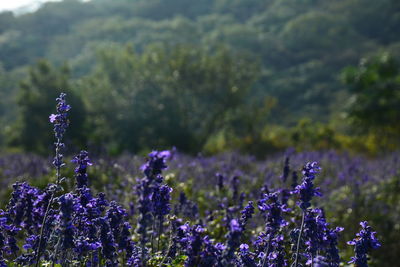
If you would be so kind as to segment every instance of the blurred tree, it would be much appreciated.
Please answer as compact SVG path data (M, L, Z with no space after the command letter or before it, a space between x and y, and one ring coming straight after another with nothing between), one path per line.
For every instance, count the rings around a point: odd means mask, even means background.
M286 23L281 33L282 40L286 48L293 52L292 56L296 60L301 60L320 57L329 52L334 52L338 50L342 50L350 44L346 42L360 41L359 36L349 27L347 23L342 17L334 16L320 12L309 12L304 14L300 15Z
M157 64L142 57L145 53L150 58L147 46L157 44L170 48L176 46L187 46L210 54L208 58L213 58L221 45L229 47L229 54L252 54L260 60L260 75L256 70L255 76L261 76L251 92L243 96L250 107L256 109L252 104L269 95L277 99L277 107L271 110L270 123L288 127L294 126L300 118L308 117L314 122L328 122L334 114L341 114L342 110L338 96L342 91L336 75L346 66L356 64L360 57L381 50L399 52L400 0L345 0L335 1L313 0L201 0L94 0L90 1L66 0L54 2L47 2L34 12L16 15L9 12L0 13L0 63L4 69L0 92L3 111L0 115L0 119L7 124L16 117L10 110L16 110L15 94L17 81L28 75L29 66L39 58L45 58L59 68L67 59L71 68L71 81L85 81L85 91L91 92L90 97L95 97L97 90L104 90L104 100L92 103L111 106L107 110L114 111L109 90L121 91L121 102L115 94L117 106L128 99L136 99L135 106L146 105L149 98L156 103L166 101L167 89L182 84L192 85L183 80L170 78L174 66L167 62L173 57L181 58L164 48L152 53L163 59ZM115 68L125 68L127 78L118 82L101 73L107 73L111 67L105 66L102 71L98 63L98 81L93 81L95 76L92 71L96 63L96 53L99 49L115 51L113 47L132 44L133 53L138 61ZM112 137L117 128L105 125L111 129L107 134L98 127L94 137L104 134L104 139L121 144L121 140L131 138L120 136L118 141ZM154 113L131 122L125 126L130 127L155 116L156 122L167 122L164 117ZM116 109L119 117L131 118L131 103ZM149 129L177 129L172 122L170 128L152 126L143 133L138 129L136 138L143 135L154 136ZM154 77L137 69L143 68L151 72L155 71L156 83L148 77ZM99 115L94 121L113 118L113 114ZM170 143L163 139L150 141L147 145ZM168 108L177 113L181 112L183 104ZM144 142L137 140L128 147L142 147ZM193 56L191 60L201 60L202 56ZM178 134L171 132L171 136L179 140ZM93 88L86 90L86 86L93 82ZM116 65L125 59L115 59ZM203 66L199 72L207 73ZM252 117L246 112L243 117ZM151 87L159 89L144 90ZM242 68L247 69L243 62Z
M4 32L10 28L13 24L15 24L16 19L13 13L11 12L4 12L0 13L0 34Z
M352 94L348 110L348 116L354 126L357 130L366 131L375 134L380 143L391 147L400 145L400 123L400 67L398 62L387 53L368 59L363 59L358 67L348 67L344 72L344 80L349 86L350 93Z
M54 69L47 61L41 60L35 66L31 68L28 80L21 82L18 96L19 116L10 136L10 142L16 146L21 147L27 151L32 151L44 154L48 154L48 147L54 143L54 137L52 127L48 119L50 114L55 113L55 100L61 92L67 93L67 102L73 107L69 113L69 117L71 125L66 136L66 140L82 147L85 143L85 132L84 127L85 113L85 109L81 100L72 90L69 81L69 69L65 66L59 69Z
M208 138L226 122L228 114L244 103L247 95L258 75L258 69L257 64L245 55L233 54L225 48L221 47L213 52L206 51L195 46L162 47L158 45L150 47L142 54L137 54L128 48L103 51L97 68L91 77L85 78L82 82L83 89L87 94L86 99L91 112L96 115L95 128L99 130L95 135L106 143L115 145L117 150L124 148L134 151L150 148L175 145L183 151L194 152L201 150Z
M214 10L219 13L226 14L231 14L235 16L238 20L244 21L249 18L261 10L265 9L270 5L272 1L256 0L216 0L214 3Z

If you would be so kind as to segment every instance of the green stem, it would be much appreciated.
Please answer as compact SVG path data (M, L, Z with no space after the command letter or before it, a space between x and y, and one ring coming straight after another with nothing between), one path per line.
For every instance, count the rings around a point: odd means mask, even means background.
M272 239L271 236L268 240L268 242L264 257L262 267L266 267L267 259L269 252L270 248L270 244Z
M169 232L169 236L168 247L166 253L165 253L163 258L160 264L160 266L164 266L163 265L166 259L168 254L169 254L173 244L172 240L173 238L172 228Z
M35 267L38 267L39 265L41 253L41 246L42 246L44 230L46 222L50 209L51 205L53 204L54 196L54 190L51 194L51 197L48 204L46 208L45 214L42 222L38 247L36 253L37 257L36 258L36 262ZM58 187L60 183L61 178L60 171L61 166L57 166L56 169L56 186ZM58 160L59 152L61 145L61 140L57 139L56 147L55 152L57 160Z
M157 246L157 251L160 251L160 241L163 228L163 221L161 218L159 221L158 235Z
M300 245L302 234L304 227L305 215L306 211L303 211L301 226L300 231L297 242L296 253L294 265L294 267L297 267L298 265L298 258Z

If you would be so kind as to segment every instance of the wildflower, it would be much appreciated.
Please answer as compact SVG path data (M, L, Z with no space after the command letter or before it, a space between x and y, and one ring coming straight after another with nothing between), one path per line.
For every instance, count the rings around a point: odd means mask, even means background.
M321 194L319 190L319 188L314 188L313 180L315 179L315 175L319 172L320 168L317 162L313 162L311 163L307 163L304 167L302 172L304 176L303 180L301 184L297 186L293 192L300 195L300 200L299 204L300 208L304 210L308 209L311 205L310 200L315 196L321 196Z
M124 219L126 218L127 214L125 210L114 201L113 200L110 204L110 208L108 209L106 213L106 217L107 217L113 238L117 243L118 241L119 240L120 240L121 231L121 227L122 227L124 223Z
M287 225L287 222L282 218L282 213L290 211L286 206L286 205L279 203L278 192L273 192L275 193L264 194L264 198L260 199L258 202L258 207L260 211L266 219L267 223L266 227L269 231L273 232L279 230L279 228Z
M337 227L334 229L328 229L326 235L327 244L326 255L327 260L329 260L330 264L331 267L338 267L340 264L340 260L339 251L337 247L338 243L338 237L339 233L343 231L345 229L342 227Z
M200 256L201 257L199 266L215 266L219 262L222 255L222 252L225 248L225 246L220 243L218 243L214 245L212 241L210 240L208 236L203 237L204 249L201 251Z
M167 168L166 161L171 155L172 154L168 151L154 151L149 154L149 158L146 163L142 165L141 169L146 176L149 177L155 177L161 174L161 172Z
M146 176L138 181L137 192L139 196L138 205L139 216L137 232L140 234L140 239L142 258L142 262L144 263L146 259L145 250L145 246L148 240L147 229L152 223L152 214L155 210L154 205L157 204L156 211L160 214L168 214L170 209L169 204L169 189L165 187L161 197L161 192L158 196L158 198L163 198L163 200L157 201L156 199L162 182L163 178L161 175L162 171L167 168L166 159L170 157L170 151L154 151L149 154L149 158L145 164L140 168Z
M218 173L216 173L217 181L217 187L219 192L221 192L224 188L224 182L225 178L222 174Z
M187 246L185 252L188 257L185 266L197 266L200 259L200 254L202 250L202 247L204 242L202 236L205 230L201 225L195 225L191 228L188 224L184 224L186 225L180 226L181 230L185 233L185 237L182 241L186 242Z
M247 222L252 216L254 213L254 209L253 202L251 201L249 201L247 206L241 211L242 216L241 217L240 223L243 228L244 228Z
M108 265L113 265L117 262L115 262L116 252L116 245L111 231L110 226L106 218L103 217L98 219L100 226L100 233L101 251L102 255L107 259Z
M153 211L156 217L157 217L162 221L164 216L168 214L169 214L170 210L171 210L170 203L171 198L170 193L172 192L172 188L166 185L161 185L163 186L154 188L154 192L152 196L153 206Z
M288 156L287 158L286 156L285 161L285 162L282 175L281 177L283 184L284 182L285 184L288 177L290 172L289 161L290 161Z
M245 254L248 253L249 247L247 244L242 244L238 247L240 248L240 252L241 254Z
M62 249L66 249L71 248L74 246L73 238L74 234L74 227L72 224L72 216L74 204L74 198L72 194L68 193L68 194L63 195L59 198L61 215L62 238Z
M286 226L288 224L283 218L283 213L290 211L286 206L279 201L279 192L273 192L275 193L264 194L263 198L258 201L258 207L263 216L266 221L265 232L260 233L258 237L255 242L255 244L258 253L261 260L261 266L265 266L268 262L272 265L271 261L276 259L280 261L284 254L284 250L281 248L282 244L283 236L279 234L281 228Z
M320 255L316 256L313 260L313 264L312 267L329 267L333 265L329 264L328 263L328 262L326 258Z
M76 177L77 188L81 188L88 185L87 167L92 165L92 164L88 156L88 152L83 150L75 157L70 161L78 165L75 169Z
M236 250L240 245L240 240L243 230L242 226L241 225L238 220L234 219L232 219L229 224L229 230L227 236L226 234L227 242L227 247L224 253L223 257L226 264L232 264L235 259L235 255L234 254Z
M122 226L122 230L120 236L118 244L119 249L121 250L125 249L126 251L130 245L131 247L131 237L130 239L131 234L130 231L131 227L129 223L128 222L124 222Z
M240 258L243 266L250 267L256 267L257 265L254 260L251 256L249 250L249 246L246 244L241 244L239 247L240 254Z
M355 252L355 257L352 257L349 263L353 263L359 267L367 267L368 256L366 255L373 249L378 249L381 245L377 238L375 236L376 232L373 232L371 228L366 221L360 222L360 223L362 228L359 233L356 234L356 238L351 241L348 241L347 244L355 246L354 250Z
M55 100L58 102L56 107L57 113L58 114L51 114L49 117L51 123L54 124L54 132L57 139L62 139L63 136L67 127L68 127L69 122L67 118L67 112L71 109L70 105L67 104L65 99L66 95L65 93L61 93L59 97Z
M312 263L312 261L317 254L317 252L323 248L325 244L324 245L325 238L326 240L325 234L328 229L327 228L328 224L326 222L321 209L309 209L305 214L303 235L302 238L306 246L306 251L305 255L308 260L308 264Z
M65 93L61 93L59 97L56 100L57 104L56 108L57 112L56 114L51 114L49 118L51 123L52 123L54 128L53 130L57 141L56 144L56 155L53 161L54 166L58 169L65 165L63 162L63 156L59 150L65 146L62 142L63 137L69 124L69 121L67 117L67 112L72 108L67 104L65 99L66 95Z

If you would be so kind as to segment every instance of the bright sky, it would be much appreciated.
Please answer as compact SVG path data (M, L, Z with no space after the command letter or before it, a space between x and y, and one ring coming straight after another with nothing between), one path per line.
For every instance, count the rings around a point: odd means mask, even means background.
M31 6L37 6L38 4L50 1L60 1L58 0L0 0L0 11L9 10L13 10L21 8L23 8Z

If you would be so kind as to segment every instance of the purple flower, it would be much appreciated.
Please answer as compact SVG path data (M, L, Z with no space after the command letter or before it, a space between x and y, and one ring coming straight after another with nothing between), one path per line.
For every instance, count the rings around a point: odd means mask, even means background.
M317 256L313 259L313 263L312 267L330 267L335 265L329 264L328 265L328 260L324 257L320 255L318 256Z
M74 206L74 198L72 194L68 193L64 195L63 195L59 198L61 215L62 238L62 249L64 249L73 248L74 244L73 238L74 236L75 228L72 223L72 214L74 210L73 208Z
M126 249L124 250L128 249L128 247L132 245L131 239L131 235L130 230L132 228L130 224L128 222L124 222L122 226L121 234L120 235L118 245L119 249L121 250Z
M375 236L376 232L373 232L372 228L368 224L368 222L364 221L359 223L362 228L359 233L356 234L356 238L351 241L348 241L347 244L355 246L354 250L355 252L355 257L352 257L349 263L353 263L359 267L367 267L368 265L367 263L368 259L367 254L373 249L378 249L381 245L377 238Z
M220 192L224 189L224 182L225 178L222 174L218 173L216 173L217 181L217 187Z
M99 218L100 230L100 240L102 249L101 250L102 255L107 259L108 265L112 265L116 264L116 245L108 222L106 218Z
M69 124L68 118L67 117L67 113L71 108L66 102L65 98L66 94L62 92L56 100L57 104L56 108L57 112L56 114L51 114L49 118L51 123L53 124L54 129L54 133L57 140L56 145L56 155L53 161L54 166L58 169L64 166L63 160L63 156L59 150L64 147L62 140L65 132Z
M38 211L37 207L39 203L36 203L41 193L40 190L29 185L26 182L22 183L17 183L13 185L14 190L12 194L12 197L9 202L7 208L7 213L9 222L16 226L22 226L27 229L29 233L33 233L31 232L38 227L39 221L36 216Z
M311 209L306 211L304 222L304 233L302 237L306 246L306 256L310 264L313 258L318 254L318 251L324 248L326 237L325 235L328 230L326 221L323 214L321 209Z
M113 200L110 204L110 207L106 213L106 217L107 217L113 238L117 243L121 238L121 231L125 221L127 214L125 210L115 202ZM124 234L127 235L126 231ZM124 249L122 248L120 247L120 249Z
M258 201L258 207L264 217L266 221L265 232L260 233L258 237L255 242L255 245L260 258L261 258L261 266L268 266L265 264L275 264L278 262L283 264L285 263L284 259L283 236L279 234L282 228L288 225L287 221L283 217L283 213L290 211L285 204L280 203L279 198L279 192L273 192L275 193L264 194L264 197Z
M241 244L239 247L241 255L242 254L247 254L249 251L249 246L246 244Z
M219 261L220 261L222 254L222 253L225 248L222 244L218 243L214 245L212 241L210 240L208 236L203 237L204 248L200 254L201 259L200 260L199 266L216 266Z
M237 249L241 245L240 241L242 234L243 230L244 230L241 225L237 219L232 219L229 223L229 230L227 235L226 236L227 242L226 249L223 256L224 260L224 264L233 264L233 263L236 259L234 254Z
M132 252L130 253L128 261L126 263L127 266L134 267L138 267L142 266L141 263L141 254L142 254L137 246L134 246Z
M273 192L275 193L264 194L264 197L258 201L258 207L261 213L263 214L267 221L266 227L268 230L273 232L279 230L279 228L287 225L287 222L283 219L282 214L290 210L285 205L280 203L278 196L279 196L278 192Z
M88 185L87 167L92 165L92 164L88 156L88 152L83 150L75 157L70 161L74 163L78 166L74 169L75 173L76 181L77 185L77 188L81 188Z
M246 244L242 244L239 246L241 265L247 267L257 267L257 265L251 254L249 250L249 246Z
M149 154L149 158L146 163L140 168L147 177L153 176L155 177L161 174L161 172L167 168L166 161L171 155L170 151L154 151Z
M62 215L61 217L63 221L70 221L72 217L74 202L74 197L72 194L68 193L63 195L59 198L59 199L61 215Z
M315 179L315 175L319 172L320 168L317 162L313 162L311 163L307 163L304 167L302 172L304 176L301 184L297 186L293 192L300 195L300 200L299 204L300 208L304 210L308 209L311 205L310 200L315 196L321 196L321 193L319 192L319 188L314 188L313 180Z
M55 100L58 102L56 107L57 113L58 114L52 114L49 116L50 122L54 124L59 123L63 123L68 124L68 121L64 121L67 112L71 109L70 105L67 104L65 99L66 95L65 93L61 93L60 96Z
M184 225L179 228L183 231L185 237L181 239L182 244L186 244L185 250L184 248L185 253L188 257L187 261L185 262L185 266L198 266L200 259L202 249L204 242L202 236L205 230L201 225L195 225L191 227L187 224Z
M338 239L339 233L343 231L345 229L342 227L337 227L334 229L327 229L326 236L327 247L326 250L326 257L329 262L331 267L338 267L340 264L340 260L339 251L337 247L338 243Z
M281 178L284 184L285 182L286 184L286 181L288 177L290 172L289 161L290 161L288 156L287 158L286 156L285 161L285 162L282 175Z
M153 212L155 216L156 216L162 221L165 215L169 214L169 213L171 209L170 204L172 188L166 185L161 185L163 186L154 188L154 192L152 196L153 206Z
M161 185L163 178L161 175L162 171L167 168L166 159L170 157L170 151L154 151L150 153L147 161L141 168L145 175L145 177L139 180L136 189L139 197L138 202L138 207L139 215L137 232L140 234L140 240L142 256L142 262L146 262L146 254L145 247L148 240L147 228L152 224L153 215L152 212L157 212L157 215L162 216L159 219L170 212L169 200L170 188L168 187L163 187L163 191L161 193Z
M240 223L243 228L245 228L245 226L250 218L252 218L252 216L254 213L254 209L253 202L251 201L249 201L247 206L241 211L242 216L241 217Z

